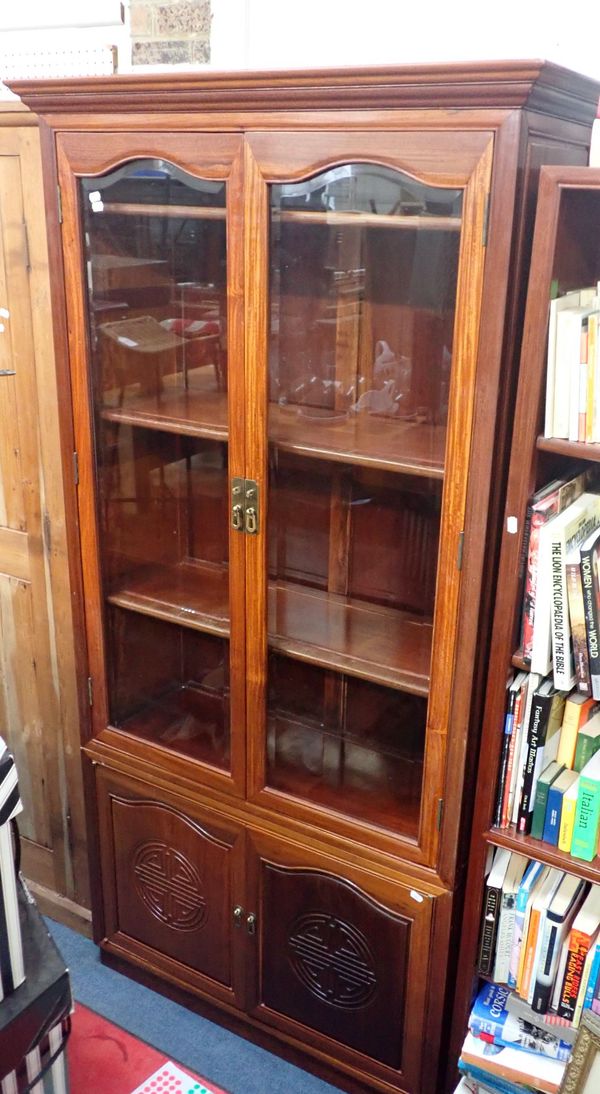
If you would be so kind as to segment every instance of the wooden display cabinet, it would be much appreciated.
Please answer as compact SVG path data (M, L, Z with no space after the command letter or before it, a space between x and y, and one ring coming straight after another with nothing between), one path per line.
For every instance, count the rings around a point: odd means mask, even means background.
M576 468L600 461L600 446L543 437L549 309L550 298L600 281L600 169L546 166L541 171L516 405L514 435L509 472L482 737L469 866L466 903L467 913L463 930L454 1022L454 1051L457 1055L465 1033L476 970L476 952L480 931L485 862L490 844L503 847L600 884L600 860L597 856L590 864L574 857L545 842L516 833L514 824L505 830L493 827L506 691L507 669L524 667L518 648L523 594L519 577L523 530L528 501L536 489Z
M104 951L214 1004L309 1057L328 1074L381 1091L438 1092L452 990L481 689L489 639L488 625L512 379L537 170L543 160L584 162L599 89L592 81L538 62L309 73L133 77L14 85L44 118L54 267L64 270L64 300L56 286L56 338L72 395L73 428L64 412L65 462L77 452L81 618L89 664L90 723L83 742L89 797L95 932ZM54 166L62 200L62 225L56 222Z

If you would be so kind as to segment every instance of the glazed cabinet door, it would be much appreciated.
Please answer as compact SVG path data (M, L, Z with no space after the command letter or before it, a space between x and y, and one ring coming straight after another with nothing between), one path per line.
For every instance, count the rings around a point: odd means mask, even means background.
M311 1052L324 1060L333 1055L348 1073L389 1091L389 1085L406 1091L435 1089L427 1084L436 1071L435 1035L444 986L438 978L432 1000L428 999L429 965L432 951L432 928L439 911L431 894L348 867L327 856L262 835L253 837L249 875L250 910L256 961L252 1016L308 1046ZM423 1066L429 1077L424 1086L419 1085ZM423 1049L429 1042L431 1047L427 1061Z
M103 943L107 950L188 989L224 1003L238 1005L243 997L240 961L246 959L242 949L236 909L243 899L243 831L234 824L190 806L182 800L142 782L95 767L100 839L104 926Z
M260 524L247 539L248 719L253 728L250 783L252 796L298 817L413 859L435 864L442 798L451 806L451 789L443 785L459 620L459 551L466 505L480 302L485 251L482 227L491 166L491 139L488 133L251 134L246 155L247 256L255 255L246 275L248 400L258 411L248 441L248 475L259 484Z
M94 736L145 762L188 774L190 760L202 768L202 781L241 794L244 788L244 599L234 592L243 578L244 540L230 533L230 477L243 474L243 357L241 347L241 160L238 136L139 134L60 136L58 151L64 219L63 234L78 469L80 527Z

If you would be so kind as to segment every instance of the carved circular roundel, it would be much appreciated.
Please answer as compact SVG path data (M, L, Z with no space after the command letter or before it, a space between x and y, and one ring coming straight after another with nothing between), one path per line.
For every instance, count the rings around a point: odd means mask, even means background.
M142 844L136 849L133 859L133 871L137 891L146 908L159 920L175 930L186 931L196 930L204 924L207 912L206 903L199 874L195 867L185 855L159 840Z
M363 934L354 926L326 913L311 913L298 917L292 926L288 941L290 953L289 961L298 979L317 998L334 1006L352 1009L364 1006L371 1000L377 989L374 957Z

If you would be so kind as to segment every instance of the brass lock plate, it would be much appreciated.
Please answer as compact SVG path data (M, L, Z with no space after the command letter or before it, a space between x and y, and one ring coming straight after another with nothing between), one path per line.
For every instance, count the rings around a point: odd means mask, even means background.
M251 535L257 534L259 530L259 487L255 480L233 477L231 483L231 525L234 530Z

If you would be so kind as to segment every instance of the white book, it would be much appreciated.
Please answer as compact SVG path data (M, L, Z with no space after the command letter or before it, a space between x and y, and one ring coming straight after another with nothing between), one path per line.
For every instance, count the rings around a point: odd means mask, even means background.
M525 856L513 853L509 863L502 887L500 913L497 931L495 960L493 972L494 980L498 983L507 983L512 946L516 907L516 898L528 861Z
M580 292L577 290L556 298L550 301L548 331L548 343L546 373L546 391L544 436L548 438L554 437L554 409L555 399L565 399L565 391L556 391L555 376L556 348L556 332L557 314L563 310L580 304Z
M568 439L571 432L572 413L579 412L579 388L581 333L583 320L588 317L593 308L588 304L572 305L557 311L556 320L554 410L553 423L554 437ZM576 374L576 385L573 378Z
M569 612L566 567L566 558L575 548L579 547L600 524L600 495L586 492L553 521L549 522L551 529L552 615L552 648L554 685L559 690L569 690L577 683L573 655L571 629Z
M461 1051L461 1057L464 1063L485 1069L489 1074L544 1091L558 1092L567 1064L539 1053L525 1051L520 1047L508 1047L490 1046L487 1042L468 1033Z
M539 919L535 950L533 957L531 973L528 986L527 1001L530 1007L533 1001L537 975L541 954L545 927L548 910L565 876L564 872L557 870L551 870L546 884L534 902L534 906L539 912Z

